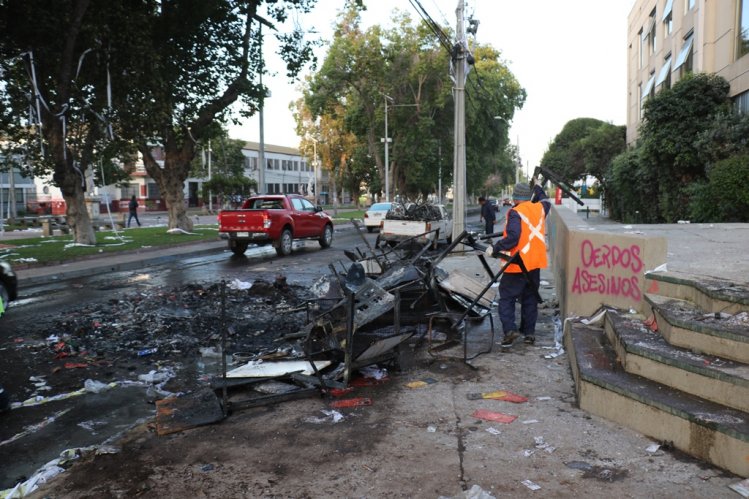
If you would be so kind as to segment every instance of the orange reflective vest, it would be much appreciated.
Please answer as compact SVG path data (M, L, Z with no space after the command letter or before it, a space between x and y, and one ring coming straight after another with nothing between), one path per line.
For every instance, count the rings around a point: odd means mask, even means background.
M519 252L525 266L528 271L547 267L547 258L545 236L545 212L542 202L534 202L526 201L518 204L513 209L521 217L521 232L517 246L510 250L510 254L514 255ZM504 272L511 273L518 273L522 272L519 266L511 263ZM509 220L510 210L507 214L507 223Z

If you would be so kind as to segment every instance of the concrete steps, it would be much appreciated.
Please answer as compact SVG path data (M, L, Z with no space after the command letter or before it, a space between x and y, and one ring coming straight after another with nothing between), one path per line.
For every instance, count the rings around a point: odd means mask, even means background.
M580 408L661 441L671 442L678 449L743 477L749 477L749 416L744 412L729 408L623 370L619 364L614 350L602 329L567 321L565 328L565 346L569 352Z
M671 297L647 293L644 299L650 304L656 319L660 333L670 344L690 349L693 351L730 359L741 362L749 360L749 313L747 313L747 326L734 319L747 311L740 309L732 314L725 312L706 312L701 308L688 301ZM730 319L722 319L727 313ZM734 305L728 308L736 310Z
M622 366L626 372L639 375L676 389L691 393L705 399L749 413L749 365L710 355L704 355L670 345L665 338L643 326L642 320L619 315L615 310L606 313L604 330L609 342L613 347Z
M578 321L568 320L565 325L565 346L569 352L580 408L634 429L658 440L672 442L676 448L744 477L749 476L749 313L749 287L711 278L665 273L647 276L646 299L652 308L657 328L643 318L614 310L606 311L602 327L587 326Z

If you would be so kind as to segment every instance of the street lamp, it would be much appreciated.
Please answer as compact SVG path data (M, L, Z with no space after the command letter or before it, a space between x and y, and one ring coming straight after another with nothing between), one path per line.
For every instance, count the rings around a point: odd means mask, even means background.
M392 97L380 92L384 99L385 123L385 137L380 139L385 145L384 157L385 165L385 200L386 202L390 201L389 192L389 143L393 140L388 135L388 100L392 102L394 101Z

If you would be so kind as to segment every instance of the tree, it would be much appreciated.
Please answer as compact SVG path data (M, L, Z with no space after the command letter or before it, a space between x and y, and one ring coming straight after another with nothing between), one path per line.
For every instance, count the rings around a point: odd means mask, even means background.
M192 223L185 211L183 187L198 147L197 142L204 143L210 135L212 124L230 119L230 106L237 102L243 105L240 115L247 116L255 112L267 90L254 79L263 70L262 53L263 29L276 31L270 21L283 22L292 10L308 12L315 0L253 1L227 0L180 0L169 2L157 2L151 16L145 20L142 54L148 54L128 76L133 87L127 105L120 108L117 116L121 134L136 143L149 174L158 184L169 211L169 227L191 230ZM303 33L295 30L289 33L275 33L281 44L280 56L286 61L288 76L294 76L312 58L311 45L303 41ZM163 166L152 156L152 146L161 144L165 155ZM266 11L264 18L261 10L262 6Z
M391 192L413 199L423 198L436 191L441 165L444 185L449 185L452 175L451 165L453 137L453 116L452 83L447 70L450 56L425 24L414 25L407 15L396 12L391 29L374 26L365 31L360 28L358 10L352 6L340 15L335 37L320 69L311 79L304 99L312 117L336 115L335 121L356 137L357 153L353 164L366 163L357 173L369 177L368 163L376 164L379 178L372 178L367 182L372 193L382 192L385 177L384 144L379 141L384 136L386 105L388 112L388 134L392 140L389 157ZM494 116L501 116L506 124L525 100L525 92L499 58L499 52L489 47L476 46L472 51L476 62L474 75L467 84L470 104L466 117L468 156L468 187L475 189L482 185L486 177L506 164L507 126L498 126ZM361 149L366 144L366 161Z
M62 0L56 3L39 0L9 0L0 3L0 70L4 78L0 89L0 101L3 105L2 119L4 139L23 157L27 171L41 177L52 173L52 182L59 187L67 206L67 222L77 243L93 245L96 241L84 196L89 186L87 171L92 166L96 177L106 164L109 169L108 180L115 179L112 161L116 158L126 162L131 151L128 144L112 135L109 123L114 107L124 100L125 93L113 91L131 56L139 56L133 47L140 36L140 18L149 7L149 2L92 2L88 0Z
M606 125L603 121L592 118L576 118L566 123L561 131L554 139L542 157L541 165L568 180L569 183L584 177L587 172L585 145L585 140L598 129Z
M641 144L643 151L643 162L651 169L658 188L657 202L660 208L660 221L672 222L689 217L690 184L706 180L706 164L700 157L699 143L694 139L709 130L717 116L731 113L731 102L729 96L730 84L723 78L713 74L693 74L679 81L671 89L664 89L646 102L643 109L643 120L640 126Z

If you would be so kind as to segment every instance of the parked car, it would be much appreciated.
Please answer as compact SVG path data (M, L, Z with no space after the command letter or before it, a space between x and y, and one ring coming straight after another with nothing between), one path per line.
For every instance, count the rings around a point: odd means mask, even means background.
M9 303L17 298L17 278L9 263L0 260L0 316L2 316Z
M249 244L265 245L272 244L279 256L286 256L292 253L293 239L317 239L322 248L327 248L333 243L333 219L323 211L322 207L313 205L309 200L297 195L261 195L246 199L239 210L221 210L218 215L219 237L228 240L229 249L236 255L244 254Z
M379 229L383 220L385 219L386 215L394 206L398 205L398 203L390 202L382 202L380 203L375 203L364 213L364 224L368 232L372 233L374 229Z

